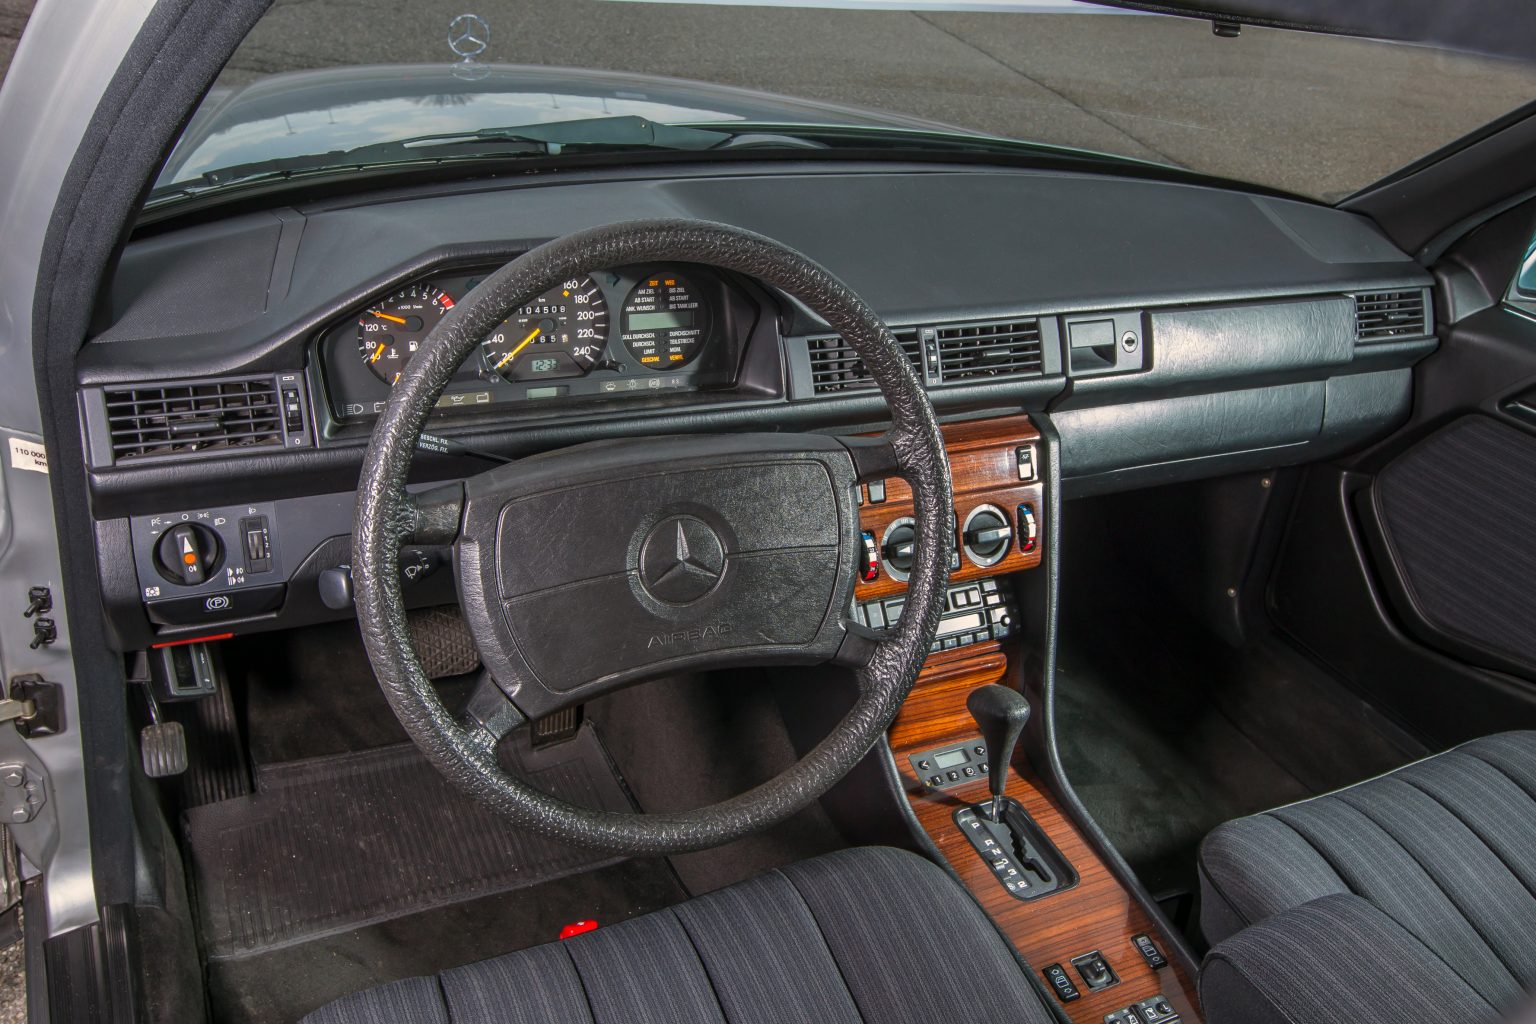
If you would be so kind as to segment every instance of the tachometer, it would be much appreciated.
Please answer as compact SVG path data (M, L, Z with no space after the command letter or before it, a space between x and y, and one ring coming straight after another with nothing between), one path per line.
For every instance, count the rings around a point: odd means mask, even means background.
M622 339L630 354L647 368L659 371L670 371L686 365L700 353L707 334L707 309L689 283L677 274L665 273L644 278L632 289L623 306L621 316Z
M523 381L582 376L589 372L601 356L608 339L608 307L599 286L588 275L568 280L515 310L482 345L487 368L511 381Z
M357 336L360 356L372 372L390 386L398 381L403 370L429 332L455 303L445 292L429 284L417 283L406 287L365 310L358 320Z

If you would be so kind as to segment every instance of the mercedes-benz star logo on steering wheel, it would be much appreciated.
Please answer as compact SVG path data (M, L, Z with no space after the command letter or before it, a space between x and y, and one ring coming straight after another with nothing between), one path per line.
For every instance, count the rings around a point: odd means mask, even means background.
M673 604L687 604L698 600L713 591L723 575L725 567L725 549L720 537L708 524L693 516L677 515L662 520L649 531L642 545L639 561L639 576L646 591L659 600Z
M490 41L490 28L486 20L477 15L467 13L456 16L450 24L448 38L449 46L456 55L468 62L486 50Z

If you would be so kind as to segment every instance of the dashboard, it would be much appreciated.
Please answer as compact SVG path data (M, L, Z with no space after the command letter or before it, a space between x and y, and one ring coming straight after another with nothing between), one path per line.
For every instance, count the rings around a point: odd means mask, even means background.
M1414 365L1437 348L1430 276L1361 217L1301 202L1191 184L981 166L741 164L728 171L686 166L637 178L616 170L544 179L445 184L328 200L147 233L127 245L77 367L103 592L118 648L127 651L209 635L287 628L351 615L345 584L357 475L377 412L427 333L496 268L542 241L585 228L633 219L681 217L725 222L777 238L830 268L889 323L957 447L955 570L955 637L1008 627L988 582L1038 562L1050 509L1046 480L1067 497L1314 461L1370 443L1409 415ZM465 478L506 460L585 442L678 433L750 431L879 432L888 418L884 402L851 349L809 310L761 282L695 265L595 267L508 312L453 378L431 431L460 447L417 451L414 486ZM892 480L859 496L876 579L860 583L859 621L889 621L902 600L903 488ZM455 600L451 550L407 550L401 569L410 605Z
M439 415L490 410L516 403L558 403L574 399L676 395L735 385L744 340L759 312L715 270L687 265L651 265L597 270L566 280L512 311L454 376L439 403ZM501 263L423 276L369 300L322 334L317 353L331 414L339 424L362 422L381 411L394 384L433 327Z

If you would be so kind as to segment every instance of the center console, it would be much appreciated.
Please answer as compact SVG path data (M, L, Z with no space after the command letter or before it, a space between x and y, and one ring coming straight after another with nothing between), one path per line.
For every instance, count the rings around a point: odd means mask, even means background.
M1032 968L1038 982L1074 1024L1195 1024L1200 1020L1193 976L1149 912L1112 868L1048 781L1013 746L1022 728L1003 729L1001 712L973 714L978 693L995 689L1016 704L1024 703L1024 651L1045 632L1024 617L1028 573L1042 564L1049 508L1044 505L1043 442L1029 417L1014 416L947 426L943 430L952 466L955 508L951 576L943 620L924 669L887 737L920 840L950 866ZM911 497L904 485L891 481L866 493L860 520L874 564L857 587L857 620L873 629L889 628L903 607L910 554Z

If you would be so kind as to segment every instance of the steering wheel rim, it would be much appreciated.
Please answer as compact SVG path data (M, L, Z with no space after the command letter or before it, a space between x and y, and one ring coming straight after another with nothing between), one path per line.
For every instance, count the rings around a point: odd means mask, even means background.
M709 222L660 220L623 223L581 231L538 246L491 274L435 326L399 381L373 431L359 482L353 565L357 612L365 647L391 709L431 763L457 784L515 822L566 842L635 854L666 854L713 847L760 830L801 809L843 778L884 734L918 676L943 609L953 511L947 457L932 406L908 359L880 318L840 280L812 260L760 234ZM481 697L482 711L463 722L442 705L412 647L397 567L400 545L434 515L439 522L463 510L423 509L404 490L412 454L436 402L459 365L514 308L577 272L650 262L689 262L734 271L778 287L819 314L860 356L889 404L892 426L883 441L877 474L902 476L912 488L918 540L901 625L889 639L863 644L855 704L828 736L780 775L726 801L677 813L622 813L577 807L541 793L499 767L495 746L523 717L504 692L505 707ZM487 601L491 598L461 577L461 601Z

